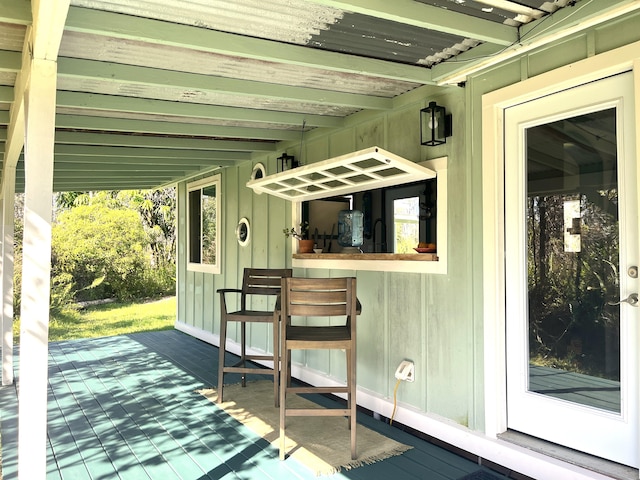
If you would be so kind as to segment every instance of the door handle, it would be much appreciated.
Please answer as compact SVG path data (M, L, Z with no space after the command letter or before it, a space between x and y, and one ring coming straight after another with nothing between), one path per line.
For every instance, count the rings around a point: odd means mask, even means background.
M617 302L608 302L607 304L611 306L614 306L619 305L623 303L627 303L632 306L638 306L639 298L638 294L636 293L630 293L628 297Z

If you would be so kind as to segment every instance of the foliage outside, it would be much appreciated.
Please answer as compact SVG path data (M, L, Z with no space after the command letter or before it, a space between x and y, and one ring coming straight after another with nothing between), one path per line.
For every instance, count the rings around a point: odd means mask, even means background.
M395 244L394 253L414 253L414 248L417 247L420 240L420 228L419 224L420 216L420 209L418 197L411 197L394 200L394 218Z
M175 294L175 189L150 191L97 192L84 194L72 192L57 195L52 230L51 310L58 313L77 302L99 299L116 299L120 301L149 298L156 298ZM21 297L22 247L22 199L16 200L15 290L15 308L18 313Z
M559 195L533 196L529 198L528 212L529 224L528 233L529 255L528 263L529 291L530 358L533 364L553 367L616 380L620 379L619 346L620 326L619 307L607 304L617 298L619 287L617 266L619 262L619 239L617 217L617 190L611 189L580 195ZM571 251L565 238L566 227L563 213L565 202L580 202L580 225L578 229L581 248Z
M202 210L201 214L202 226L201 238L202 244L202 263L216 265L217 241L216 231L217 221L217 209L216 190L215 186L210 186L203 189L202 196Z

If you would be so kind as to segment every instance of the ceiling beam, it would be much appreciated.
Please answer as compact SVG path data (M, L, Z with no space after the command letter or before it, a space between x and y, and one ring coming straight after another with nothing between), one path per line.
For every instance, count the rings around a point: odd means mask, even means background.
M120 132L147 133L161 135L174 135L255 139L264 140L291 141L299 140L301 136L300 130L286 129L267 129L212 125L197 123L185 123L115 118L111 117L97 117L85 115L75 115L57 114L56 119L56 127L69 129ZM8 115L2 115L7 112L0 112L0 125L2 125L5 118L8 124Z
M208 151L215 150L221 151L264 152L272 152L276 150L276 144L268 142L259 142L224 140L199 139L151 136L145 135L127 135L92 133L73 132L56 132L56 145L96 145L126 147L142 147L174 149L183 150L183 149Z
M12 103L15 99L15 87L7 86L0 86L0 103Z
M113 164L108 163L80 162L67 162L54 159L54 166L56 175L62 172L79 172L83 171L86 176L86 171L91 172L113 172ZM169 165L160 164L154 165L153 170L150 170L148 164L128 164L122 164L122 172L135 173L145 173L150 172L167 174L168 173L178 173L199 168L201 166L192 164L186 165L171 164Z
M432 83L430 72L427 68L332 52L251 37L231 34L207 29L114 13L75 7L70 7L66 30L185 48L231 56L319 69L420 83Z
M57 97L58 108L82 108L86 109L144 114L151 116L156 115L234 121L242 121L256 123L282 124L294 126L305 124L311 127L341 127L344 123L343 118L318 115L230 107L189 103L182 103L163 100L155 100L117 96L81 93L77 92L59 91Z
M8 51L4 50L0 50L0 72L7 72L16 73L21 70L22 60L22 54L19 52Z
M510 45L517 40L517 29L504 25L500 25L490 21L459 13L443 8L429 5L413 0L309 0L315 3L351 12L427 29L479 40L503 46Z
M239 160L219 158L213 158L208 160L150 157L89 156L79 156L60 154L55 156L54 161L57 170L58 166L67 165L79 165L79 168L86 168L87 165L104 166L108 166L112 171L114 164L124 171L129 169L133 170L150 168L162 170L166 168L172 169L176 167L189 170L196 168L203 168L235 166L245 160Z
M508 0L475 0L486 5L507 11L517 15L529 17L537 19L545 15L545 11Z
M0 22L21 25L31 25L32 23L31 3L28 1L6 0L0 0Z
M250 160L252 154L244 152L216 151L186 151L169 149L122 147L84 146L80 145L56 145L54 149L55 157L64 156L67 161L72 161L73 157L81 161L97 161L108 164L108 158L116 161L125 162L130 159L140 163L148 162L153 164L153 161L171 163L172 162L195 163L204 165L215 164L223 160L235 162Z
M158 182L157 179L147 179L143 177L138 178L103 180L104 179L88 180L75 180L59 181L54 178L53 189L56 192L74 191L85 192L95 191L130 190L136 190L155 189L165 184L174 184L179 179L173 178L167 179L163 182ZM24 185L16 185L16 191L24 190Z
M96 78L110 82L137 85L147 85L249 97L256 97L277 100L285 99L293 101L362 109L388 110L392 108L392 99L375 96L331 91L320 89L285 85L191 73L179 72L156 68L133 66L89 60L66 58L60 58L58 62L59 76L91 80Z
M231 166L251 160L251 154L246 152L209 151L194 153L188 150L168 150L147 148L108 147L96 146L61 145L55 147L54 162L110 164L129 166L134 165L148 165L161 167L163 165L194 165L213 166L218 165ZM18 161L24 161L24 155L20 155Z
M126 182L138 183L139 179L143 179L144 181L156 185L160 183L180 176L170 172L162 174L148 174L148 172L133 172L126 174L125 172L114 171L105 173L98 176L88 177L85 172L62 172L55 175L54 181L71 182L78 183L81 187L83 182L91 183L117 182L121 183ZM20 181L25 177L21 176L16 179ZM188 175L192 173L188 170L184 173Z

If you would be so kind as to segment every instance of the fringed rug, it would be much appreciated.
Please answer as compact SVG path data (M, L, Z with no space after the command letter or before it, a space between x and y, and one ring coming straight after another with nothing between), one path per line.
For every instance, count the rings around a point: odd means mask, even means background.
M413 447L402 444L369 429L362 425L357 424L357 459L352 461L350 453L350 437L347 419L342 417L287 417L286 450L288 454L313 471L317 475L330 475L338 472L342 469L348 470L360 466L377 462L403 453ZM279 410L273 406L273 383L268 381L251 382L243 389L239 384L226 386L224 393L226 401L218 406L260 436L268 441L277 449L279 445ZM313 408L319 405L296 395L288 398L288 405L297 408ZM217 401L216 389L205 389L197 391L213 402Z

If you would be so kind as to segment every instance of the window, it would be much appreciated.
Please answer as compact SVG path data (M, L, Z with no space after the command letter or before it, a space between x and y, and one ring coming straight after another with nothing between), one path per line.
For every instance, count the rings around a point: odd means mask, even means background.
M416 247L420 241L419 220L419 197L412 197L408 198L394 199L393 204L394 232L394 253L413 253L413 247Z
M431 243L436 243L437 234L436 229L436 213L438 205L436 191L436 182L432 180L398 187L391 187L385 191L385 209L386 215L385 222L389 227L388 238L385 238L385 242L389 242L389 251L393 253L414 253L414 249L420 242Z
M188 194L187 207L188 237L187 242L188 270L212 273L220 273L219 227L220 223L219 215L220 211L219 205L220 193L220 175L189 184L187 188Z
M447 274L447 209L447 157L441 157L416 164L438 173L434 180L425 179L400 185L386 185L381 181L381 188L352 192L349 196L324 198L316 210L312 206L317 200L312 198L294 202L292 225L308 219L310 227L309 234L323 250L323 255L293 255L292 266L298 268L312 268L429 273ZM337 243L337 218L339 209L351 208L362 211L364 215L362 255L348 255L342 258ZM394 252L395 236L395 220L407 227L412 226L418 232L418 237L411 237L411 250L406 253ZM410 219L399 213L394 220L394 200L412 199L414 205ZM418 255L413 247L422 242L427 243L430 255ZM414 213L416 198L418 202L418 214ZM330 204L334 201L338 204L335 208ZM323 215L316 215L319 210Z
M416 254L415 248L422 242L436 244L436 213L437 208L436 187L437 179L429 179L419 182L405 185L358 192L350 195L302 202L302 220L310 223L309 235L320 248L327 249L325 253L339 253L341 249L337 243L338 237L338 220L340 211L353 209L363 211L363 242L360 248L365 253L379 253Z

